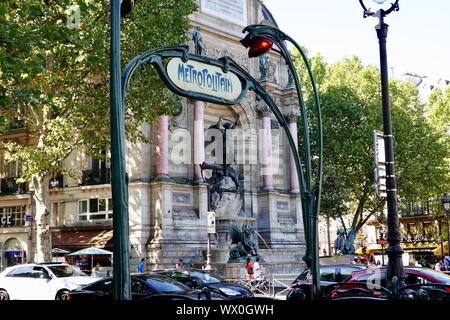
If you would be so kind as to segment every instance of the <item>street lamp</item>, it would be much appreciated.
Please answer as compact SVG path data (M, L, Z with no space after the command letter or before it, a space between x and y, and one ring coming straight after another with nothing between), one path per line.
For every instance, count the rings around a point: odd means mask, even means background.
M384 244L385 236L385 232L384 228L382 228L379 230L380 240L382 241L380 241L382 248L382 265L383 267L385 263L384 260Z
M210 188L210 184L207 179L209 179L212 177L214 164L204 161L200 166L202 177L203 183L204 181L207 185L207 218L208 222L207 239L207 264L206 268L209 269L211 268L211 234L213 230L209 230L210 224L214 224L214 231L215 229L215 215L212 209L212 205Z
M388 25L384 21L384 17L392 12L399 10L399 0L397 0L386 10L380 7L377 12L373 12L365 6L363 0L359 0L364 11L363 18L370 16L378 17L379 23L375 27L379 41L380 63L382 98L383 122L385 150L386 178L386 194L388 217L387 216L388 228L387 238L389 245L387 251L389 260L388 263L387 278L389 282L396 275L399 287L404 285L404 273L402 261L402 257L403 251L400 245L401 239L399 228L399 221L397 209L396 183L394 161L391 113L390 108L389 88L388 69L386 47L386 41L388 29ZM380 6L387 0L373 0L377 4Z
M240 41L244 46L249 49L248 57L257 57L272 49L273 45L277 45L277 49L273 49L283 57L288 67L290 73L293 77L299 103L303 132L303 144L304 150L302 163L304 163L306 179L304 176L303 169L298 157L294 157L299 182L304 226L306 243L306 253L303 259L310 269L313 281L312 286L311 295L314 300L320 298L320 279L318 243L318 214L320 207L320 201L323 161L323 146L322 123L319 99L314 77L303 49L290 37L277 28L265 25L249 25L242 30L249 33ZM313 175L310 136L310 123L303 99L301 85L289 51L286 46L286 41L294 45L301 55L309 74L314 94L315 110L317 117L317 146L318 158L317 171L313 182Z
M450 199L448 193L445 193L442 199L442 205L445 211L445 213L447 221L448 240L448 244L447 242L448 248L449 254L448 254L450 257L450 226L449 222L450 208Z

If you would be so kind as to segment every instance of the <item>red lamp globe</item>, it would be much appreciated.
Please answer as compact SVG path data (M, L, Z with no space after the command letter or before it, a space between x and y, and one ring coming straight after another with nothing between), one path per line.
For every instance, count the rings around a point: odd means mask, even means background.
M257 57L265 53L271 49L273 45L273 42L267 39L263 38L259 38L257 39L251 43L250 48L248 54L249 58Z

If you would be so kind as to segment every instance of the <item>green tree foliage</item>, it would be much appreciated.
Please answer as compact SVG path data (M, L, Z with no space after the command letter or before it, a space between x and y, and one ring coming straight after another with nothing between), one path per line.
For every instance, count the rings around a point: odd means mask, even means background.
M86 149L90 154L99 156L95 151L109 147L109 76L110 0L58 0L7 0L0 3L0 118L5 124L19 116L31 133L30 145L24 145L17 142L4 142L6 161L21 160L23 165L22 181L31 181L35 189L34 197L37 207L36 218L38 229L38 262L51 258L48 247L43 254L39 239L49 240L48 223L48 181L53 173L64 172L61 168L64 159L74 150ZM140 0L128 17L122 20L121 33L122 55L122 68L136 54L155 47L185 43L189 22L187 16L197 8L194 0ZM150 123L161 114L170 112L173 98L164 87L152 69L138 75L132 83L127 98L126 118L127 140L134 141L144 138L139 129L143 122Z
M381 100L380 73L376 67L372 66L365 67L357 57L344 59L332 65L327 65L322 56L318 55L309 60L314 71L319 92L322 114L324 142L324 177L322 193L321 214L335 218L345 215L352 215L351 226L344 226L347 230L353 227L358 231L373 214L381 215L386 199L375 196L373 130L383 131ZM402 202L416 201L433 197L444 189L448 168L445 159L448 155L448 144L443 143L443 133L430 123L423 112L424 107L413 84L391 80L390 85L390 92L393 127L395 161L398 195ZM315 134L315 116L311 92L304 68L298 68L304 83L306 102L313 138ZM448 103L443 102L444 95L434 96L433 109L438 114L449 115L443 109L448 107Z

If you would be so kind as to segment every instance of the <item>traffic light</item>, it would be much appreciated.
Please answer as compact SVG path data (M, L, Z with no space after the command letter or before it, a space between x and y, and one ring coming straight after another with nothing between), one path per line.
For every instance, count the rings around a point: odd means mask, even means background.
M135 0L122 0L121 3L121 17L123 18L131 12L135 4Z

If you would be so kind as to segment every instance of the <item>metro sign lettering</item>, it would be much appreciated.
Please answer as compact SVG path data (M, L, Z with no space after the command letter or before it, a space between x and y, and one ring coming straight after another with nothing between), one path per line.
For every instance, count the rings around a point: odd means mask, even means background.
M168 77L175 85L175 86L184 91L196 94L201 94L230 101L238 99L242 92L242 84L239 78L232 72L225 72L219 67L202 62L191 60L184 62L181 58L175 57L168 62L166 69Z

